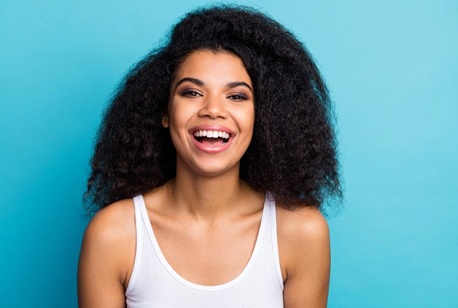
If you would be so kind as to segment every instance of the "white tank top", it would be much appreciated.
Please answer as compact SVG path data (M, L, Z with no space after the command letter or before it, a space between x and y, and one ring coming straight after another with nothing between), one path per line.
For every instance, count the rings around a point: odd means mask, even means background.
M255 246L249 261L241 273L231 281L220 285L207 286L190 282L177 274L165 258L158 244L149 219L143 197L139 195L134 197L136 228L136 254L132 274L125 293L127 308L144 308L148 307L169 308L235 307L240 308L247 307L251 308L255 307L272 308L283 307L283 282L280 267L277 242L275 204L274 200L267 194L265 200L261 222Z

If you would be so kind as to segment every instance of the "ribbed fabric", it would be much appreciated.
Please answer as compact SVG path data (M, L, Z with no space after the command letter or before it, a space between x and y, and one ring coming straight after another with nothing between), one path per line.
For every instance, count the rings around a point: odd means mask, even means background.
M169 308L235 307L240 308L246 307L252 308L256 307L269 308L283 307L283 284L279 261L276 227L275 202L268 194L266 197L261 222L255 247L249 261L243 271L233 280L220 285L210 286L200 285L188 281L175 272L163 255L155 236L149 219L143 197L139 195L134 198L137 240L136 253L133 270L125 295L128 308L144 308L148 307Z

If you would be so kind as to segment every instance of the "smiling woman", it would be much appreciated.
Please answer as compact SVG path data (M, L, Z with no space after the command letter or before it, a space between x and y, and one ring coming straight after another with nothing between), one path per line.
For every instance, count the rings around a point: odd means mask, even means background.
M327 301L330 255L327 223L320 211L327 198L340 196L334 135L330 118L331 108L326 88L309 54L295 37L273 20L253 9L223 6L193 11L174 27L168 44L147 56L127 77L106 113L98 136L86 196L99 210L86 230L81 251L78 277L80 307L224 307L325 307Z
M254 123L254 100L252 90L251 80L240 58L227 52L216 52L208 50L199 50L192 53L184 60L177 70L171 84L171 93L167 116L170 120L163 121L164 126L170 129L170 133L177 155L177 170L181 170L188 165L198 173L209 175L218 175L233 169L234 175L238 178L240 161L251 141Z

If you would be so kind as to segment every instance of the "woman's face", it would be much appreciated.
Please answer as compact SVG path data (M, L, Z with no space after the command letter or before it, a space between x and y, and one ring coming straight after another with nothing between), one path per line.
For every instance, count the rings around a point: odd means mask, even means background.
M169 128L172 140L177 152L177 174L181 168L190 168L191 172L195 172L207 176L220 175L230 170L238 172L241 158L246 151L251 141L254 123L254 98L252 82L240 58L228 52L216 52L208 50L198 50L186 57L177 70L171 84L168 117L163 119L163 126Z

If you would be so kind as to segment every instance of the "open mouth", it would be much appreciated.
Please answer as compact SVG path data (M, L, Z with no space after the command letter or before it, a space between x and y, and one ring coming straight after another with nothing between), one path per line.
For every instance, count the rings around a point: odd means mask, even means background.
M231 135L228 133L223 131L205 130L196 130L193 134L195 140L203 144L211 146L215 146L224 144L228 142L230 138Z

